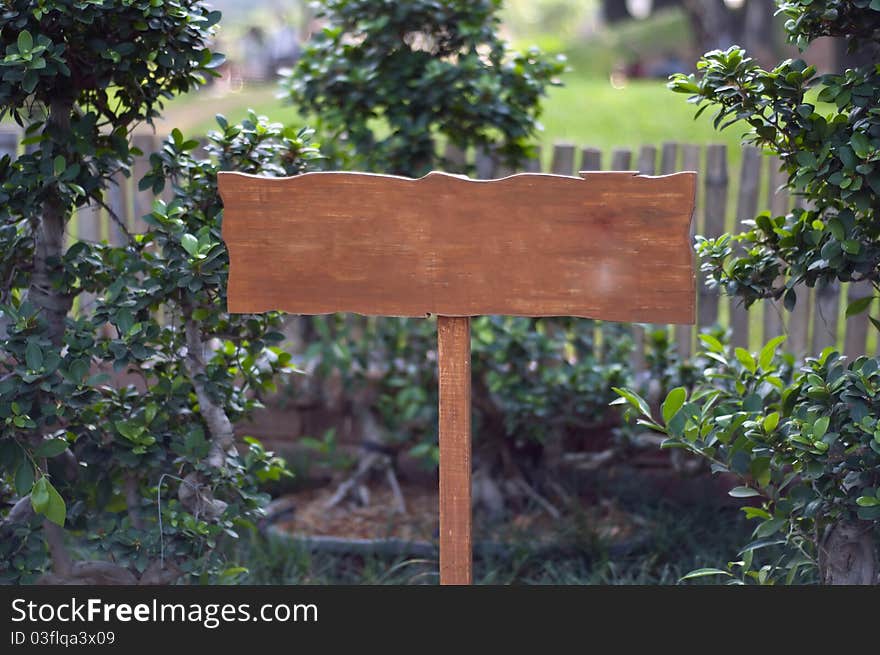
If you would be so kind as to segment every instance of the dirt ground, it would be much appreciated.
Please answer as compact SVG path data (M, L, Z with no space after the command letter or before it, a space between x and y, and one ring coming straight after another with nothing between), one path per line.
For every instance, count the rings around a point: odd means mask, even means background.
M394 513L392 495L385 485L375 484L369 488L369 505L346 501L328 510L326 505L334 490L331 486L306 490L285 496L285 501L294 504L293 519L278 524L282 529L297 537L334 537L344 539L381 539L396 538L408 541L433 541L437 539L439 522L437 489L421 484L404 484L402 489L407 505L407 514ZM474 516L474 540L513 542L527 539L530 544L580 538L597 538L610 543L633 539L646 524L643 518L623 511L611 500L603 499L595 503L584 497L563 509L559 518L554 518L543 509L536 507L517 512L501 520L491 521L477 510Z

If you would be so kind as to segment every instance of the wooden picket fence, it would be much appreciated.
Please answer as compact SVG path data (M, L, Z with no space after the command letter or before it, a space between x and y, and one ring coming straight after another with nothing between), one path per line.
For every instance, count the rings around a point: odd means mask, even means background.
M605 153L595 148L556 143L549 154L547 173L576 176L577 171L602 170L631 170L650 175L696 170L699 174L695 233L711 237L741 228L741 221L753 218L761 211L769 210L775 214L787 212L794 200L781 186L784 181L775 158L764 156L756 147L744 146L741 153L731 153L724 144L702 145L665 143L660 146L646 145L636 150L621 148ZM632 326L636 347L634 363L637 371L645 368L645 329L667 329L680 355L686 358L697 346L696 331L718 325L730 329L732 344L755 350L764 341L781 334L787 334L786 349L799 356L816 354L832 344L850 357L876 353L878 338L869 327L867 314L842 320L847 302L872 294L868 283L837 284L815 289L797 288L798 303L792 313L783 310L779 303L763 302L746 311L737 300L733 302L705 286L701 272L698 282L698 326ZM135 161L130 179L120 175L107 194L106 203L135 233L147 227L139 218L150 212L154 199L151 192L137 190L137 182L147 170L149 154L159 148L160 138L150 134L134 135L134 144L146 154ZM79 239L121 244L124 236L102 208L90 208L79 213L70 234ZM516 172L502 167L489 153L479 152L473 159L476 178L488 179ZM0 156L20 152L18 133L0 131ZM449 147L446 158L459 164L466 161L466 154ZM523 166L524 171L540 172L542 157L538 157ZM739 169L733 172L731 163L739 160Z

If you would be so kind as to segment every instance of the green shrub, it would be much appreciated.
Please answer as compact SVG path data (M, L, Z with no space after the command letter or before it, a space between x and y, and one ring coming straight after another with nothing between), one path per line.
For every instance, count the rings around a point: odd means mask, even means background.
M296 67L285 75L283 88L304 115L315 119L330 146L351 158L349 166L371 171L419 177L444 161L437 150L443 140L465 149L476 146L493 147L504 161L515 165L531 153L531 141L536 132L541 97L565 67L561 60L548 58L535 48L526 53L511 52L498 35L500 0L413 0L403 3L392 0L322 0L318 15L328 23L322 32L314 36Z
M750 568L754 551L777 545L785 546L782 557L760 570L752 572L766 582L781 580L794 583L804 568L818 567L823 581L874 584L876 575L874 538L880 517L880 360L863 356L849 363L830 348L795 372L790 355L783 357L776 352L784 338L778 336L757 353L731 349L709 335L700 336L707 350L701 355L710 362L704 381L691 394L682 386L669 391L661 407L661 417L655 419L643 398L630 391L620 390L621 398L639 418L640 424L669 436L663 447L684 449L710 461L713 472L733 473L742 483L729 492L735 498L754 498L755 505L742 508L748 518L757 520L753 541L740 552L748 555ZM848 540L868 549L849 570L839 570L835 550L852 548Z
M164 99L198 86L222 59L207 48L220 15L201 2L149 0L103 3L82 0L12 1L0 13L0 40L6 53L0 72L0 108L25 127L28 152L0 161L0 259L3 276L0 341L0 495L12 505L0 519L0 576L4 581L72 583L161 583L208 580L238 572L215 547L249 526L268 498L257 490L261 482L284 474L284 464L253 439L239 452L232 424L259 405L258 397L289 364L289 356L278 349L277 316L230 316L225 313L226 251L220 239L221 204L216 186L217 170L228 169L271 175L296 175L315 154L304 139L255 116L234 127L219 118L220 130L210 136L206 159L192 155L199 144L176 131L151 158L152 170L140 186L158 191L169 185L168 201L155 204L147 234L134 234L108 209L126 243L119 247L77 240L65 247L66 230L73 212L90 204L105 206L104 195L117 172L127 175L135 152L128 140L133 127L156 117Z
M738 46L707 53L697 65L698 75L675 75L669 85L675 91L692 95L690 101L700 105L700 111L715 109L714 126L748 125L748 140L780 157L789 188L804 200L786 216L758 215L744 234L701 240L699 246L709 278L748 305L762 298L782 298L787 309L792 309L797 301L796 285L823 286L836 281L870 281L876 291L880 273L880 229L874 215L880 203L880 120L876 108L880 95L880 73L874 64L838 73L817 76L815 68L798 59L784 61L771 70L764 70ZM790 0L777 3L788 19L786 25L790 40L802 47L820 36L845 37L850 49L866 50L880 42L880 7L868 0ZM870 298L851 303L849 314L866 311Z

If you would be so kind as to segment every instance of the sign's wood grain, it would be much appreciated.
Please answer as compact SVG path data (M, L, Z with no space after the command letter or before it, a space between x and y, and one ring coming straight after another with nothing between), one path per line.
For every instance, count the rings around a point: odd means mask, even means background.
M695 281L690 229L695 200L695 173L648 177L625 172L585 172L579 177L524 173L499 180L478 181L436 172L418 180L373 174L328 172L285 178L260 178L237 173L220 173L220 190L224 203L223 235L230 252L229 311L241 314L277 310L298 314L345 312L385 316L472 315L575 316L627 322L693 323L695 312Z

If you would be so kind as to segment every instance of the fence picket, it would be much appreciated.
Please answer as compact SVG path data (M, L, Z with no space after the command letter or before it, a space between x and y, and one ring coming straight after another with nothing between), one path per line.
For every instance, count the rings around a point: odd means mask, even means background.
M466 169L467 159L466 152L461 148L450 143L446 145L443 156L446 164L445 168L450 172L457 173L461 173Z
M569 176L574 175L575 161L575 154L576 150L575 145L568 143L556 143L553 148L551 167L551 173L559 175L565 175Z
M533 156L526 160L523 167L523 172L536 173L541 172L541 162L542 150L541 146L536 146L535 151Z
M493 179L495 173L496 163L494 156L485 148L479 148L476 155L475 162L476 175L478 179Z
M674 142L667 142L662 144L661 149L660 173L664 175L673 173L680 170L677 166L678 162L679 144Z
M129 220L130 213L129 206L129 187L130 179L121 173L117 173L113 178L106 195L108 207L115 217L108 215L108 222L107 239L112 245L119 246L124 245L128 239L123 229L129 232L131 228Z
M736 210L736 222L734 229L737 234L744 231L742 222L754 219L758 212L758 199L760 184L760 176L762 157L760 150L753 146L744 146L740 174L740 182ZM730 323L732 330L731 345L748 349L750 344L749 334L750 326L749 313L741 301L737 299L731 299L730 308Z
M134 214L131 224L133 231L137 233L147 232L148 226L141 218L151 212L154 199L154 195L151 190L140 191L138 186L140 181L150 168L149 157L158 147L157 138L152 134L134 134L132 144L142 151L143 155L135 157L132 167L133 209Z
M610 170L617 171L627 171L631 169L632 155L632 151L628 149L616 149L612 151L611 165Z
M8 130L0 131L0 158L8 154L14 160L17 154L20 138L20 134L16 131Z
M693 339L694 331L691 325L679 325L675 327L675 338L677 351L680 358L684 359L690 356L693 348ZM700 156L701 150L698 145L690 144L685 144L681 146L682 158L680 170L685 171L700 171ZM693 243L698 217L695 215L691 227L691 242ZM698 207L697 212L699 212L700 203L698 202Z
M646 356L647 334L660 326L650 325L633 324L631 328L633 343L633 356L632 361L634 370L641 371L645 369L647 365ZM638 152L636 168L641 175L654 175L656 171L657 149L654 145L643 145ZM622 168L629 168L628 163L623 166L623 154L618 155Z
M729 179L728 174L726 145L714 144L707 147L704 183L704 220L702 234L708 238L717 237L724 233ZM717 289L709 289L705 283L705 274L698 272L698 327L702 329L711 327L718 323L720 301Z
M840 304L840 283L836 281L831 284L821 287L817 287L814 292L813 327L811 352L818 355L826 346L837 346L838 338L838 315Z
M640 174L645 175L654 175L656 171L657 152L657 148L651 145L644 145L640 148L637 160L637 168Z
M863 313L846 320L845 324L846 328L844 347L844 354L852 360L859 356L867 353L867 337L869 329L869 311ZM873 295L873 287L869 281L850 282L847 291L847 302L851 303L855 300Z
M768 193L766 205L773 217L787 214L791 205L790 194L783 186L787 180L787 175L780 170L781 160L775 156L770 156L768 160ZM765 342L778 335L783 334L784 330L783 320L784 312L780 302L767 299L762 302L763 324L762 341ZM780 279L777 284L783 284Z
M581 164L579 170L582 171L597 171L601 170L601 150L593 147L586 147L582 149L581 156Z

